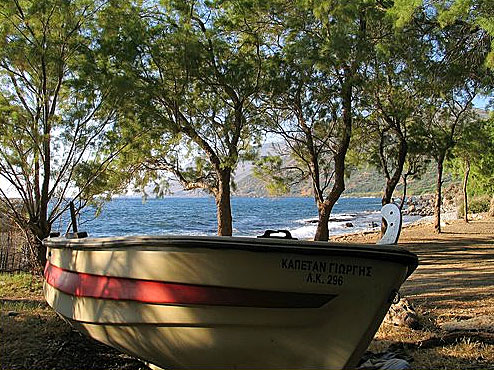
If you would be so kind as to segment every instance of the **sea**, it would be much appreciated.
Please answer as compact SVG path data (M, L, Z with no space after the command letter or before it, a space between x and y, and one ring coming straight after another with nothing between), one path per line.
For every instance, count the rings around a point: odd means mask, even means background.
M86 231L92 237L138 235L215 235L217 231L215 200L211 197L170 197L149 199L122 197L111 200L105 204L100 214L96 218L95 209L86 209L79 217L79 231ZM312 239L315 233L317 222L317 209L313 198L294 197L268 198L234 197L231 200L233 219L233 236L255 237L263 234L266 229L289 230L293 237L301 239ZM380 222L381 198L355 198L349 197L339 199L333 210L329 224L330 234L334 235L376 229ZM65 232L62 225L67 224L69 214L59 221L58 231ZM404 223L413 222L420 217L414 216L404 216ZM55 223L54 230L58 229Z

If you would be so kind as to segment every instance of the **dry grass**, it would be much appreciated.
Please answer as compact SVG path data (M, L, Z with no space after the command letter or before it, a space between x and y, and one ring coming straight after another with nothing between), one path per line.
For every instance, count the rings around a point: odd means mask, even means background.
M148 369L142 363L106 346L84 337L71 329L46 303L42 295L42 278L28 274L0 274L0 369L11 370L24 369L29 370L40 369L76 369L80 370L85 369L118 369L135 370Z
M416 369L494 369L494 345L473 341L465 338L460 340L455 344L434 348L418 350L410 352L414 359L413 368Z
M412 367L416 369L494 369L494 335L492 328L474 327L454 333L446 332L441 328L443 324L477 318L482 316L494 324L494 218L485 217L466 224L463 220L449 221L443 228L443 233L435 234L431 224L419 224L404 228L399 242L400 246L412 251L419 256L420 264L416 271L402 287L401 293L413 303L417 310L422 327L421 331L382 324L370 348L374 351L381 351L391 346L401 347L413 358ZM361 233L334 238L340 241L374 243L378 238L377 233ZM440 342L442 337L449 340Z

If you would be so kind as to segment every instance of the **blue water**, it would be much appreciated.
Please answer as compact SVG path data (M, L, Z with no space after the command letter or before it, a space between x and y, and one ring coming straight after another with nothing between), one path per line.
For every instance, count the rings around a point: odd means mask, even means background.
M94 218L94 210L87 210L80 217L79 231L86 231L92 236L154 235L215 235L217 228L215 200L209 197L170 197L166 198L143 200L139 198L116 198L105 205L99 217ZM232 202L234 236L259 236L267 229L288 229L296 238L313 238L316 229L317 211L313 198L253 198L233 197ZM373 222L380 223L381 198L341 198L335 206L331 217L335 218L329 224L331 234L347 233L371 228ZM60 223L59 228L64 231L60 225L68 220L68 216ZM348 222L354 226L349 227Z

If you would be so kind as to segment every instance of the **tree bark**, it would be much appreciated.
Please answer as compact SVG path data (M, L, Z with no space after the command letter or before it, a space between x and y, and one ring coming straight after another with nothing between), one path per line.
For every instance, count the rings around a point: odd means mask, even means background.
M215 195L215 199L217 208L217 224L218 222L217 234L220 236L232 236L232 223L231 200L231 191L230 187L231 173L231 169L224 169L219 174L219 180L218 187L217 191Z
M399 208L401 212L403 210L404 204L406 200L407 190L407 180L408 174L407 176L406 174L402 176L403 180L403 193L400 204Z
M332 208L328 203L323 202L323 203L318 204L318 215L319 217L316 232L314 238L315 241L328 241L329 237L329 229L328 225L331 212Z
M35 247L37 266L34 266L34 270L37 272L41 272L44 271L44 267L46 266L47 260L46 256L47 250L46 246L43 245L42 241L38 240L37 239L34 243Z
M488 213L489 216L494 217L494 194L493 194L491 199L489 212Z
M469 222L468 217L468 198L467 189L470 170L470 161L467 159L465 162L465 168L463 182L463 190L464 210L464 219L467 224Z
M442 186L443 166L445 157L445 153L441 153L438 157L437 162L437 169L436 188L435 203L434 208L435 218L434 225L434 229L436 233L441 233L441 216L442 194Z
M402 174L408 150L408 146L406 141L404 137L400 135L400 144L398 153L398 157L397 166L392 176L387 179L385 190L382 199L382 206L391 203L393 194L400 179ZM385 221L386 220L382 219L381 230L381 235L383 235L386 231L387 226Z
M405 139L401 137L400 142L400 147L398 152L397 165L392 177L388 178L386 184L385 190L382 199L382 206L390 203L392 199L393 194L396 187L399 182L402 175L405 162L408 150L408 146Z
M46 254L47 248L43 245L42 240L46 238L50 235L50 228L46 229L41 229L38 225L32 224L26 228L26 232L27 242L31 249L30 259L30 263L34 273L42 274L46 265L47 261Z

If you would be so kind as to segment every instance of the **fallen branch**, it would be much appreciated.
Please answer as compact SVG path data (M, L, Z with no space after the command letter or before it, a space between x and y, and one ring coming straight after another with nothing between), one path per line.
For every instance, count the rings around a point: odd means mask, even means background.
M458 343L459 340L464 339L468 340L481 342L487 344L494 344L494 333L485 332L465 331L459 331L457 332L453 332L440 336L434 337L415 343L406 343L405 346L409 348L416 349L424 349L431 348L439 346L444 346Z

